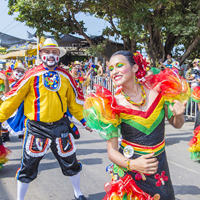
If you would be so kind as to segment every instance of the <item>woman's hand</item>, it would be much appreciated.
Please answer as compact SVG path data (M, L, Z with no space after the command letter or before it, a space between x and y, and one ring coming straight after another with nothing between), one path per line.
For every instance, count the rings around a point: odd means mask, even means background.
M150 153L152 154L143 155L136 159L130 161L130 169L133 170L137 171L141 173L150 174L155 174L157 171L158 167L158 163L159 163L155 157L153 157L154 153Z
M183 114L185 111L187 103L187 101L184 101L182 104L180 101L176 100L174 100L174 105L169 105L170 110L172 111L173 115L169 120L168 118L169 123L175 128L181 128L183 125L185 121L185 118ZM167 109L165 109L165 113L166 112L168 113Z
M180 101L176 100L173 101L174 103L173 107L172 105L169 105L170 110L173 112L173 116L177 116L182 115L185 111L187 103L187 101L184 101L182 104Z

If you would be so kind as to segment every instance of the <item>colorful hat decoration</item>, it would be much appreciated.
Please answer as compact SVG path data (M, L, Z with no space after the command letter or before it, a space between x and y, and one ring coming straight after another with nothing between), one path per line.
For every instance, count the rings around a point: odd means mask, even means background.
M172 66L178 69L180 69L180 67L179 62L175 61L172 63Z
M44 42L42 45L41 43L40 50L44 49L55 48L59 49L60 53L60 57L64 56L66 54L66 50L62 47L59 47L57 42L53 39L51 38L47 38Z
M194 59L193 64L196 63L200 64L198 63L200 63L200 59Z

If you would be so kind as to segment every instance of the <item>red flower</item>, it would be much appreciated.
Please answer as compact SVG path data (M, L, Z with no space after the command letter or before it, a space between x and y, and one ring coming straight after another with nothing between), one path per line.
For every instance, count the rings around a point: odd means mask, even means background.
M136 76L139 80L140 79L146 75L146 68L149 63L147 63L145 58L143 58L142 54L138 52L136 52L133 57L133 58L135 62L139 67L137 73L136 71Z
M147 174L141 173L137 171L133 170L134 171L131 171L136 173L135 178L135 180L141 180L145 181L146 179L145 175L148 176L151 174Z
M191 147L192 147L192 146L197 144L197 139L198 138L194 137L189 141L188 145Z
M82 83L83 83L84 79L83 77L79 77L79 82Z
M168 180L168 176L165 176L165 171L163 171L162 170L161 175L157 174L153 177L155 177L155 179L159 180L156 182L156 186L159 187L162 185L160 184L164 185L166 180L167 182Z

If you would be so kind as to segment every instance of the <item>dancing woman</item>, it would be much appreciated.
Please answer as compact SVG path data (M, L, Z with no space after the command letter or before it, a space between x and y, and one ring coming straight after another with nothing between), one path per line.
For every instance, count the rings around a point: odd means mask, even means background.
M190 158L194 160L200 160L200 86L196 86L193 90L192 96L192 100L197 103L199 110L197 111L197 115L195 120L194 133L193 133L194 135L192 139L190 141L188 145L191 147L187 150L190 152Z
M166 116L170 124L176 128L181 128L184 123L184 117L183 113L187 102L182 99L188 100L189 91L187 83L178 75L169 69L160 73L160 74L148 77L145 83L139 82L145 75L146 62L142 55L138 53L133 56L132 52L124 51L119 51L111 56L109 63L110 76L116 86L122 86L113 97L111 92L101 86L96 86L97 90L95 94L90 94L85 101L85 105L84 116L87 120L87 125L91 128L98 131L103 138L107 139L107 145L108 157L114 164L107 169L112 173L112 181L105 184L106 195L103 200L119 199L120 200L136 200L152 199L171 200L175 199L169 172L165 149L165 118ZM119 149L118 138L121 132L122 140ZM183 100L182 103L178 100Z

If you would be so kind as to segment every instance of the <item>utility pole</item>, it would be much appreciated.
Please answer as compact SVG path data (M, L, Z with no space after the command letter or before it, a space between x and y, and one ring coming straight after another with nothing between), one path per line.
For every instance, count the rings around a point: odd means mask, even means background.
M39 63L39 36L37 36L37 56L36 65L40 64Z

